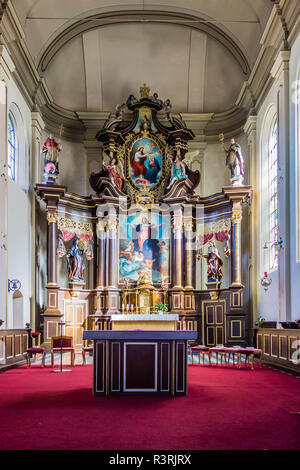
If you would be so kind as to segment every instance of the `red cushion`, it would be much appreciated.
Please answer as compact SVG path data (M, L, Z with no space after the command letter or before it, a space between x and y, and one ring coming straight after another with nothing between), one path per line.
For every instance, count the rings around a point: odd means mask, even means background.
M93 351L93 347L89 347L91 346L87 347L83 347L83 351L88 352L92 352Z
M56 347L51 349L53 350L51 351L61 351L61 349L64 351L72 351L75 349L71 347L67 347L59 348L61 347Z
M239 348L227 347L225 347L221 349L224 349L224 352L232 354L230 353L233 353L234 354L239 352Z
M32 337L33 336L38 336L42 334L39 332L31 332Z
M42 353L46 350L44 348L38 347L33 347L29 348L25 351L28 353Z
M191 349L189 350L194 351L203 351L201 352L209 351L210 348L206 346L193 346L189 348Z
M210 348L210 350L211 352L222 353L226 352L226 349L228 348L222 347L214 347Z
M240 348L238 349L237 347L237 352L240 354L245 354L246 356L251 355L253 354L253 350L252 349Z

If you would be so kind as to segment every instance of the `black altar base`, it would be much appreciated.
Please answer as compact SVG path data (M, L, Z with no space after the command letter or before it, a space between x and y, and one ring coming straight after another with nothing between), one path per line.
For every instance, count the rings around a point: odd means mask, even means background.
M143 394L148 393L176 395L185 395L187 391L187 340L194 340L198 337L196 332L186 331L84 331L83 339L94 339L94 358L93 367L94 371L93 386L93 395L130 394Z

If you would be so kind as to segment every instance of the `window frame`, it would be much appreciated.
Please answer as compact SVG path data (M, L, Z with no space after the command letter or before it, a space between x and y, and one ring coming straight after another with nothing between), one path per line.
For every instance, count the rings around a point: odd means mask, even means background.
M16 126L14 118L12 114L13 113L9 113L7 121L7 129L8 133L7 140L7 173L9 177L10 177L12 181L17 182L17 147L18 149L17 141L17 137ZM13 139L10 138L10 135L12 135ZM14 154L12 158L11 152ZM13 162L13 165L10 163Z
M279 227L279 209L278 186L278 119L276 114L271 123L268 141L268 206L269 210L268 217L268 229L270 246L269 247L269 258L268 262L269 266L269 271L275 271L278 267L278 246L277 246Z

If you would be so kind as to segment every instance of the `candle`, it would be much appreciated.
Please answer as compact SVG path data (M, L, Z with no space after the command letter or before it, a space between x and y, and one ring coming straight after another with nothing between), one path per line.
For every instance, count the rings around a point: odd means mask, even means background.
M264 272L264 275L266 279L267 277L267 272Z
M129 304L127 304L127 309L125 310L129 311Z
M131 310L133 313L133 304L131 304Z
M124 311L125 307L124 302L122 305L122 311Z

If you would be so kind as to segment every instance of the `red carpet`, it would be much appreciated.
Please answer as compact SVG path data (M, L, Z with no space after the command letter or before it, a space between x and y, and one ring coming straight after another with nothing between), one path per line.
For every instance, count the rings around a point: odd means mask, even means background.
M0 450L33 449L72 450L76 449L89 450L107 449L112 450L183 450L206 449L210 450L239 449L300 449L300 416L296 414L300 409L300 379L295 377L265 368L254 371L195 366L189 366L189 396L176 398L156 397L93 397L91 389L92 381L92 366L75 367L71 373L52 374L49 367L44 370L36 366L13 369L0 374Z

